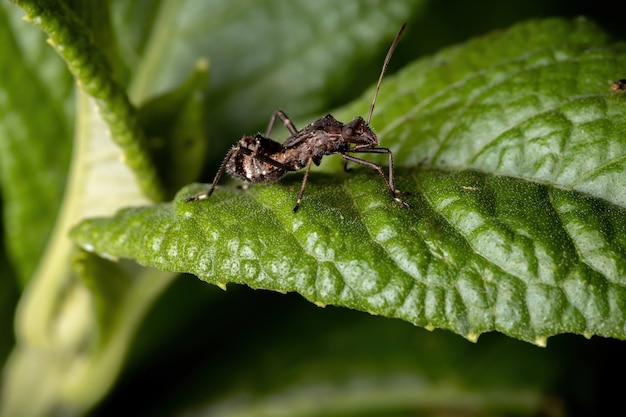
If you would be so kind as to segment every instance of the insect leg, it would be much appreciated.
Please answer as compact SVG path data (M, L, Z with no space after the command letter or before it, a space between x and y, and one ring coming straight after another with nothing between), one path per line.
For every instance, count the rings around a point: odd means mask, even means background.
M303 196L304 191L308 177L309 173L311 167L312 159L309 159L307 162L306 168L303 179L300 191L299 190L297 201L293 211L294 215L296 213L301 203Z
M361 159L344 153L339 153L343 158L349 161L357 163L377 171L383 180L392 198L398 203L405 207L410 207L410 205L396 196L403 193L394 188L393 173L393 164L391 152L385 148L369 148L356 150L353 152L376 153L388 153L390 162L389 165L389 181L386 177L381 166L372 162Z
M389 149L385 148L356 148L347 151L347 152L362 153L383 153L388 155L388 162L389 170L388 183L391 189L396 193L402 193L395 189L394 182L394 168L393 157L392 153Z
M264 137L270 137L271 131L275 122L277 117L281 120L283 124L289 131L292 135L297 133L298 131L294 124L291 121L287 115L281 110L276 110L272 115L266 132Z
M209 198L214 191L218 182L222 175L225 169L228 162L235 154L239 153L241 146L233 146L227 154L220 166L213 180L210 188L207 192L194 197L192 197L185 199L185 202L200 201Z

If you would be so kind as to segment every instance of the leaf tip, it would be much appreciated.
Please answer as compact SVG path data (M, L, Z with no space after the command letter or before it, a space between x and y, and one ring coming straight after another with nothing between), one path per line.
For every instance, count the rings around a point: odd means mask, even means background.
M539 336L535 338L533 342L534 344L540 347L546 347L547 345L547 339L549 339L545 336Z
M98 255L103 258L112 262L116 262L119 261L119 257L106 253L102 253Z
M480 333L476 333L470 332L465 335L465 338L470 341L470 342L475 343L477 342L480 335Z
M85 244L80 244L81 249L85 250L84 251L92 253L95 252L95 248L93 244L89 243L83 243Z

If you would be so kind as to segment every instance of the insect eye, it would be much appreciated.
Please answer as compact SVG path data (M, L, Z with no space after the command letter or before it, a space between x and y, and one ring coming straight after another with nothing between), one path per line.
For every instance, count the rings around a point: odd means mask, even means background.
M353 128L349 126L345 126L342 133L344 137L345 136L350 137L354 135L354 130Z

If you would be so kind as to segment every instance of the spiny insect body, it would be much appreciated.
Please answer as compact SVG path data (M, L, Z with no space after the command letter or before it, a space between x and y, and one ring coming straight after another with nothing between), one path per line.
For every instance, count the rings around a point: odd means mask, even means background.
M282 110L275 111L271 118L265 135L244 136L230 149L219 168L209 189L206 193L186 199L186 202L198 201L209 198L212 194L224 171L235 177L252 184L272 182L280 179L289 172L305 169L305 173L293 212L297 212L302 200L310 169L312 164L319 165L325 155L339 154L345 160L345 164L352 162L371 168L378 172L393 200L405 207L410 206L398 197L402 192L395 189L394 179L393 158L390 149L378 147L379 141L369 125L373 112L377 95L386 69L391 56L406 26L405 23L396 36L386 56L377 84L367 121L360 116L345 124L337 120L330 113L299 131ZM389 169L387 177L381 166L354 156L355 153L375 153L388 155ZM268 137L278 117L291 134L282 144Z

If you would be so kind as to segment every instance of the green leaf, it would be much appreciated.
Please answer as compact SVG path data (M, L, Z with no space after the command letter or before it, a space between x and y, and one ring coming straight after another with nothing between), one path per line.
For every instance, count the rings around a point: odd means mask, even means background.
M69 69L75 77L81 88L94 99L113 139L123 149L126 164L133 169L137 177L137 181L147 196L155 200L163 199L163 191L147 149L146 140L137 119L135 110L121 84L116 80L112 62L108 59L111 46L103 43L99 48L94 39L100 35L80 13L89 14L91 5L84 5L76 11L63 2L45 2L33 0L14 0L26 13L26 20L38 26L50 36L48 41L65 60ZM105 25L109 20L100 15L100 25ZM106 9L105 5L100 5L97 10ZM93 14L91 18L97 19Z
M291 211L299 181L285 181L290 185L257 188L248 192L220 190L207 204L185 204L182 199L197 192L197 187L183 190L173 206L169 204L124 210L111 219L86 220L73 234L82 246L110 256L125 256L165 270L192 272L204 280L220 284L234 282L283 292L295 290L318 305L334 304L406 320L429 328L444 327L474 340L483 332L494 330L543 345L547 336L564 332L625 338L622 324L625 312L623 284L623 242L610 242L610 236L593 236L613 252L587 250L580 257L580 247L589 246L588 237L580 232L585 223L571 215L573 201L587 208L585 214L610 232L618 226L624 211L613 208L611 217L606 215L609 204L587 200L575 193L513 179L468 172L451 175L439 172L400 170L403 188L414 194L410 211L393 205L376 177L360 171L342 179L319 174L311 182L305 205L296 216ZM609 277L588 266L588 262L614 265Z
M3 279L0 280L0 369L2 369L9 354L15 343L15 338L13 331L14 310L17 303L19 293L18 292L17 280L15 274L6 258L6 253L3 240L0 240L0 269L3 274ZM0 232L3 232L2 228L0 228Z
M244 131L252 133L266 125L273 109L284 108L294 118L317 113L358 94L378 75L380 55L402 23L416 14L427 3L422 0L391 2L380 0L355 0L343 3L330 0L317 0L314 5L308 0L248 2L235 2L228 0L186 0L188 1L114 2L112 14L117 33L124 38L118 41L124 60L134 71L129 87L129 95L136 104L171 90L181 83L199 58L208 58L211 62L211 86L206 90L208 126L212 139L224 143L224 150L231 138L239 138Z
M144 104L139 110L139 119L148 139L152 158L155 162L167 194L171 198L180 187L198 178L202 169L207 146L207 141L205 135L204 89L207 83L208 75L208 62L200 60L188 80L175 90L151 100Z
M625 268L623 191L616 186L626 171L621 168L626 142L621 140L626 121L619 114L624 105L610 95L608 81L626 59L622 45L612 45L595 25L581 19L533 21L455 47L412 65L396 77L385 82L375 117L385 145L394 150L399 165L420 165L432 169L397 169L398 188L411 192L409 211L396 206L388 197L377 174L361 170L347 174L311 175L301 210L296 216L291 211L302 176L294 175L277 185L255 187L250 191L219 189L206 203L186 204L182 200L201 191L197 185L181 190L174 203L123 210L114 217L84 221L72 234L82 247L111 256L127 257L165 270L191 272L205 280L222 285L230 281L278 291L295 291L319 305L334 304L405 320L429 328L444 327L475 341L481 333L494 330L544 346L549 335L567 332L625 338ZM358 107L365 113L366 98L338 114L345 114Z
M0 5L0 70L2 82L0 86L0 181L3 198L3 218L6 246L11 262L22 286L27 283L36 267L53 227L65 183L71 147L72 117L66 111L66 101L72 97L72 79L64 72L63 63L49 47L45 49L29 48L29 44L43 44L43 38L37 29L24 25L19 19L20 11L11 4Z
M607 36L592 23L581 18L572 21L542 20L516 26L505 32L492 34L441 52L430 59L420 61L383 85L373 123L378 128L383 143L394 151L397 163L409 166L424 166L447 170L472 169L487 173L510 176L566 189L572 189L622 206L626 205L626 188L622 187L625 164L626 143L621 139L626 131L626 120L622 116L625 103L610 92L610 81L619 77L626 62L626 44L609 44ZM342 117L365 112L363 104L337 114Z

